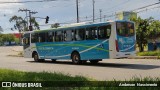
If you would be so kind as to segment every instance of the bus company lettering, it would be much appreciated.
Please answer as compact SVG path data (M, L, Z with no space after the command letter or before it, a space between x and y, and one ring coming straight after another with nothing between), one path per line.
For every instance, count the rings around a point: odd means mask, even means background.
M74 50L78 50L80 48L78 47L73 47L72 49Z
M38 47L38 50L54 50L54 48L52 47Z

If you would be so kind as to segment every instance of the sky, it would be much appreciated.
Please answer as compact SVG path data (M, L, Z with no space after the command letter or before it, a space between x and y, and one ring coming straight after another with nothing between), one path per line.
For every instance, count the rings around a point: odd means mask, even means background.
M42 0L0 0L0 26L2 27L3 31L2 33L15 33L19 31L15 30L12 31L11 28L13 28L15 23L14 22L10 23L9 20L12 16L16 15L25 18L26 16L25 12L18 12L19 9L29 9L29 10L38 12L38 13L31 15L35 17L40 17L44 18L47 16L49 16L49 23L47 24L45 24L45 19L42 19L36 18L36 20L39 24L40 25L40 29L45 29L50 28L50 24L57 23L75 23L76 21L76 0L59 0L49 1L43 0L46 2L38 2L18 3L1 3L4 2L14 2L33 1L44 1ZM153 4L159 2L159 0L94 0L95 2L95 18L99 18L100 16L100 8L102 11L101 13L102 17L106 16L113 15L116 13L123 11L128 11L132 10L145 6ZM84 22L87 20L92 20L93 16L93 0L79 0L79 12L80 22ZM144 9L143 10L142 8L143 12L138 13L138 17L139 16L144 19L147 18L152 17L156 19L156 20L160 20L160 6L159 8L160 4L155 5ZM103 18L102 21L111 20L116 20L116 18L114 17L105 17L107 18ZM96 22L99 22L101 20L96 20Z

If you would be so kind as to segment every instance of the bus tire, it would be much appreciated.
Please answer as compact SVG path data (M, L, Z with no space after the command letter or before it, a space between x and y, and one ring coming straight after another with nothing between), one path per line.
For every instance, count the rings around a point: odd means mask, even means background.
M80 57L79 53L75 52L72 54L72 63L75 64L81 64L82 62L80 58Z
M43 62L45 60L43 59L39 59L39 57L37 53L34 53L33 56L35 62Z
M92 64L96 64L100 61L98 60L90 60L90 63Z

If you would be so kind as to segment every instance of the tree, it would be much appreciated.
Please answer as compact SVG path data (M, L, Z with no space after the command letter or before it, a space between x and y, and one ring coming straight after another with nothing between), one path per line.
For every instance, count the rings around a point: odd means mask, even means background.
M156 37L159 37L160 33L160 21L158 20L154 20L151 24L150 22L150 26L149 29L150 27L149 38L154 40L158 38Z
M14 24L15 30L17 28L19 32L19 33L22 37L21 33L26 31L30 31L28 29L28 22L21 17L19 16L14 15L14 16L11 17L9 21L11 22L15 22L15 26ZM40 29L39 26L38 22L36 22L35 18L32 17L30 21L33 27L33 29ZM21 37L20 36L19 41L21 41Z
M148 40L150 33L151 30L150 25L150 24L155 20L151 17L147 19L142 19L139 17L137 18L132 18L131 20L135 22L136 26L136 38L139 49L140 52L143 52L144 50L144 46L146 46L148 42Z
M56 28L60 27L60 24L58 23L54 23L56 24L52 24L51 27L52 28Z
M18 30L20 33L24 31L28 31L28 22L21 17L19 16L14 15L14 16L11 17L9 21L11 22L15 22L15 26L19 29ZM40 29L39 26L38 22L36 21L34 17L32 17L30 21L32 25L34 30L36 29Z
M14 16L11 17L9 21L10 22L15 22L15 28L16 26L20 34L22 31L27 31L28 30L27 25L27 21L23 20L23 18L19 16L14 15Z
M39 30L40 28L38 23L35 19L35 17L32 17L30 21L32 24L34 30L38 30L37 29Z
M10 42L15 40L15 36L12 34L6 34L4 35L3 36L3 42Z

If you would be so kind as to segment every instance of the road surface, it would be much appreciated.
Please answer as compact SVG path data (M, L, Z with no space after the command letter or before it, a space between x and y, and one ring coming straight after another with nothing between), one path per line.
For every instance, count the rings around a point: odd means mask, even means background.
M70 62L72 61L59 61L55 63L52 62L48 60L47 61L42 63L34 62L32 58L15 57L9 56L7 55L15 55L19 52L17 51L22 51L22 47L18 46L13 46L15 47L0 47L0 68L11 69L22 71L41 72L41 71L54 72L61 72L67 74L69 74L73 76L78 75L87 76L85 77L93 78L97 80L114 80L112 79L121 80L129 80L134 77L156 77L160 77L160 60L152 59L146 59L148 60L142 59L109 59L104 60L98 64L96 65L91 65L89 62L85 65L74 65Z

